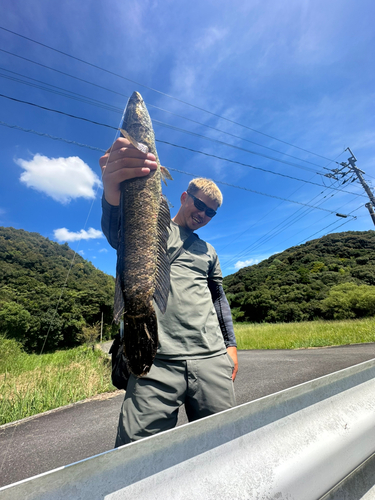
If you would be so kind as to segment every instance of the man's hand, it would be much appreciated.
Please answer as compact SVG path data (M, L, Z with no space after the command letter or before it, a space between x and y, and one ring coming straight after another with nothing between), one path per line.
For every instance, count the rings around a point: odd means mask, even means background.
M232 359L234 363L234 369L232 375L232 380L234 381L236 377L238 370L238 365L237 348L235 347L227 347L227 352Z
M111 205L118 206L120 201L120 184L125 180L137 177L143 177L149 174L151 170L157 169L156 157L151 153L145 154L136 149L126 138L120 137L114 143L110 149L100 158L99 162L102 172L102 178L104 189L104 195L107 202Z

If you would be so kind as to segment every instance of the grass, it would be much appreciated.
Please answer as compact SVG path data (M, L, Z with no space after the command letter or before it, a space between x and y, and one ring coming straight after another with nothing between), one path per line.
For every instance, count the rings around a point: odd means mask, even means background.
M235 332L238 345L238 349L290 349L353 344L360 343L375 342L375 318L366 318L359 320L325 321L304 322L296 323L259 324L241 323L235 323Z
M40 355L25 353L17 342L0 336L0 425L30 416L88 398L95 395L115 390L110 381L110 360L99 350L94 351L86 347L80 347L69 350ZM234 325L239 349L290 349L375 342L375 317L359 320L302 322L298 323L262 324L238 323Z
M52 354L37 355L24 353L19 344L10 339L0 338L0 425L79 401L101 393L115 390L110 381L110 360L100 351L94 351L86 347L81 347L64 351L58 351Z

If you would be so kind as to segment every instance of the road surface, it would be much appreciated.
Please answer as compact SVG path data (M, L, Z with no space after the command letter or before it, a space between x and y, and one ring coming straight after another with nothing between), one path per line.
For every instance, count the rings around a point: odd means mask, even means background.
M0 487L100 453L111 449L114 445L118 416L124 395L123 390L109 395L103 395L89 401L74 404L11 424L0 427ZM242 404L359 363L375 358L375 343L349 346L296 350L265 350L239 351L239 371L235 384L237 403ZM186 417L182 409L179 419L179 425L186 423Z

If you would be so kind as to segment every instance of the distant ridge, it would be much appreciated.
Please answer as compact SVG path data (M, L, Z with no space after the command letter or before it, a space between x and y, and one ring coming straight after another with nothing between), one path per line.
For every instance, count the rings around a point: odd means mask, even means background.
M263 322L284 322L323 319L335 319L356 318L375 315L375 231L370 230L365 232L347 232L331 234L288 249L265 260L259 264L243 268L236 273L224 278L224 287L231 306L234 319L238 321Z
M83 326L91 325L101 320L102 312L104 316L104 323L107 329L111 329L114 291L114 278L98 270L89 262L76 254L65 288L64 285L74 254L66 243L61 245L38 234L8 227L0 227L0 335L6 335L21 342L27 350L36 352L40 349L49 330L46 346L48 350L76 346ZM62 289L63 293L56 315L54 315Z

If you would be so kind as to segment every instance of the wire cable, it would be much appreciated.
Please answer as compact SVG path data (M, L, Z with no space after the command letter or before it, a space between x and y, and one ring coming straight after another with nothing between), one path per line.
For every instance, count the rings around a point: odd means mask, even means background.
M53 136L49 134L36 131L32 129L27 129L19 126L6 123L7 122L0 121L0 125L10 128L16 129L27 133L32 133L36 135L48 138L54 140L63 142L81 147L89 149L98 151L104 153L106 152L106 150L85 144L79 143L75 141L66 139L59 137Z
M127 81L135 84L169 98L186 105L204 112L210 115L228 122L242 127L246 129L290 146L305 152L311 154L329 161L333 161L328 158L300 147L294 145L286 141L281 140L268 134L259 131L235 121L227 118L185 101L153 88L130 79L107 69L106 69L77 57L55 48L37 41L1 26L0 29L27 40L68 57L94 68Z
M147 106L153 107L159 110L208 128L235 138L239 139L284 155L315 166L319 168L328 169L312 162L303 159L260 144L250 140L214 127L202 123L153 105L154 104L146 103ZM238 149L276 161L306 170L313 171L311 168L306 167L265 155L261 153L248 150L222 141L218 141L212 138L205 136L169 125L154 119L152 123L157 123L162 126L174 129L178 131L206 139L212 141L216 141L222 144ZM92 104L87 97L81 95L40 81L5 69L5 70L32 80L52 87L61 91L81 97L81 99L52 90L34 85L35 87L61 95L65 97L78 100L83 102L114 111L122 112L122 108L117 108L100 101L93 100ZM26 60L63 74L72 78L75 78L86 83L112 92L111 90L88 81L74 76L28 59ZM30 85L29 83L9 76L0 74L0 76L22 83ZM115 93L127 98L130 96L116 92ZM22 57L15 54L4 51L17 57Z
M326 188L327 186L321 184L291 176L259 167L256 167L252 165L222 157L208 153L183 146L174 144L167 141L159 140L155 140L160 143L187 150L192 152L197 153L220 160L225 161L242 166L265 172L266 173L275 175L310 184ZM328 187L330 189L337 191L343 192L347 194L358 195L350 191L343 190L338 188ZM366 195L359 195L365 198L367 198Z
M183 146L174 144L166 141L156 139L156 142L161 143L178 148L186 150L224 161L243 166L286 178L322 187L326 187L323 184L316 183L277 172L273 172L273 171L241 162L222 157L208 153ZM1 97L17 102L60 114L72 118L80 120L115 130L117 130L116 127L75 115L43 106L37 104L0 94ZM329 188L349 194L357 194L352 192L336 188ZM365 194L361 196L367 198Z
M306 238L297 244L298 245L302 244L303 243L311 238L317 234L318 234L328 227L332 226L334 223L327 226L321 230ZM346 221L339 226L336 227L335 230L350 222L350 220L349 220L347 221ZM365 205L361 205L361 206L351 212L352 213L357 210L358 210L364 206ZM330 231L330 232L326 234L329 234L333 231ZM337 222L336 220L335 223Z
M221 181L213 179L216 183L243 190L264 196L265 196L296 204L312 208L315 208L334 214L337 212L313 206L305 203L299 202L292 200L283 198L278 196L260 192L243 186L239 186ZM15 125L11 125L4 122L0 121L0 125L9 127L10 128L15 128L22 131L39 135L45 136L54 140L59 140L77 145L81 147L86 147L100 151L105 152L106 150L89 146L72 141L67 140L52 136L51 135L38 132L28 129L24 129L21 127ZM190 176L196 177L196 174L191 173L170 167L167 169ZM110 127L116 130L119 130L114 127ZM353 193L346 192L346 193L353 194Z
M212 138L165 123L154 119L152 124L157 124L160 126L183 133L188 134L212 142L246 152L288 165L304 170L316 172L313 169L273 157L257 152L253 151L222 141ZM100 101L95 100L91 100L80 94L70 92L55 86L51 89L35 84L29 82L25 82L17 78L4 75L0 73L0 77L6 78L10 80L25 84L33 87L72 99L88 104L112 111L122 113L122 109L114 107ZM68 92L73 95L65 93ZM59 89L59 91L54 89ZM32 80L39 81L34 79Z
M215 183L243 190L264 196L270 197L276 199L300 205L307 207L314 208L333 214L336 214L336 211L332 211L327 209L322 208L313 206L308 204L291 200L274 195L272 195L241 186L239 186L222 181L212 179ZM194 177L196 177L196 174L191 173L183 171L170 167L167 168L170 170L187 175Z
M295 212L289 216L287 218L254 242L241 251L237 253L229 259L225 261L221 264L223 268L227 268L229 264L242 257L251 250L255 250L268 241L278 235L282 231L287 228L288 228L297 222L306 215L311 212L311 209L305 209L302 207ZM240 236L244 234L252 227L253 227L266 217L264 215L260 220L250 226L246 231L242 232ZM328 187L326 187L322 192L311 199L310 202L311 203L317 198L327 191ZM276 210L283 202L275 208L270 211L267 215L272 212ZM344 153L344 149L335 159L336 160ZM305 211L297 217L295 217L301 210ZM292 193L292 195L302 188L300 187ZM324 196L323 200L320 203L320 205L326 201ZM287 221L293 217L295 218L289 223ZM330 196L332 197L337 193L334 193ZM323 218L325 218L330 214L328 214ZM229 245L227 245L223 248L225 248Z

